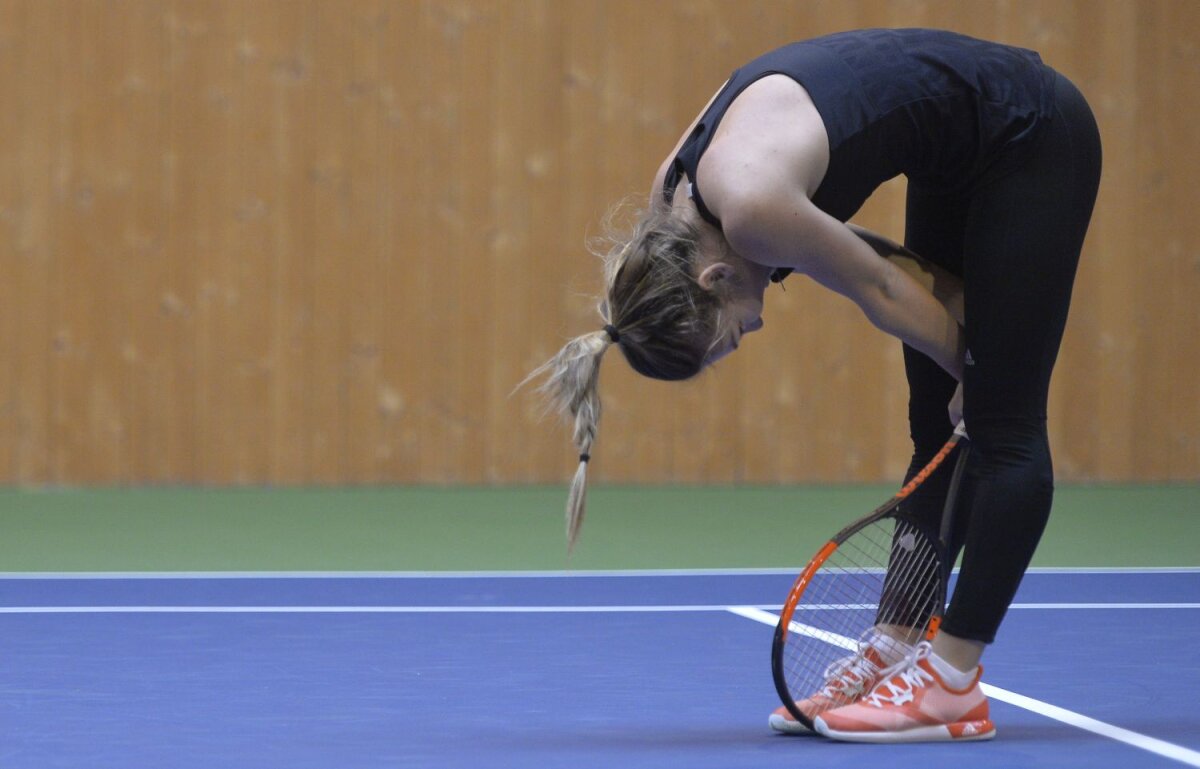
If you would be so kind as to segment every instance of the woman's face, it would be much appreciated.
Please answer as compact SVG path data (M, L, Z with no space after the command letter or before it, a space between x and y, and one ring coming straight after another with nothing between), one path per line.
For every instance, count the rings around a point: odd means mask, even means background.
M723 358L738 348L743 336L763 328L762 314L764 306L764 294L770 283L771 268L735 256L725 263L732 270L732 274L726 277L727 282L723 289L722 323L724 330L720 339L712 349L707 359L709 365Z

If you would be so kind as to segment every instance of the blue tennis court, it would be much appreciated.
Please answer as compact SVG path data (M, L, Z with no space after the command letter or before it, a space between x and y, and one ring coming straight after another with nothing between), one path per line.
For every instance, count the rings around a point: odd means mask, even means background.
M887 751L897 766L944 759L982 767L1111 767L1200 766L1200 720L1191 704L1200 685L1200 667L1189 652L1200 618L1200 569L1041 571L1029 573L998 641L984 660L999 736L994 742L952 746L862 746L771 734L765 716L777 704L769 673L770 616L793 578L785 571L385 574L12 575L0 581L0 686L0 767L499 767L564 766L745 767L775 764L855 768Z

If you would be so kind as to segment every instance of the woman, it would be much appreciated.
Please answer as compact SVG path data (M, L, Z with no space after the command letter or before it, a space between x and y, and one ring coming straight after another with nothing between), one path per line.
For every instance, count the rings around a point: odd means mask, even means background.
M762 327L763 293L770 279L796 270L854 301L877 327L901 340L910 392L909 421L914 448L909 476L925 465L962 416L972 439L963 499L971 515L952 548L964 551L959 579L937 638L913 648L875 632L856 656L830 673L829 688L861 687L860 699L814 718L819 732L838 739L876 742L989 738L995 734L978 681L983 650L994 638L1048 520L1053 483L1046 427L1047 390L1065 324L1076 267L1097 191L1101 156L1097 127L1083 96L1033 52L933 30L860 30L796 43L761 56L734 73L689 129L656 174L650 209L629 237L606 256L603 330L574 339L538 372L549 375L543 388L574 421L574 440L582 456L568 500L572 542L583 514L586 469L599 415L597 369L607 347L616 344L636 371L659 379L686 379L737 348L743 336ZM881 183L902 173L908 178L905 248L846 222ZM934 475L907 504L911 512L937 519L947 491L948 474ZM803 730L782 708L769 721L779 731Z

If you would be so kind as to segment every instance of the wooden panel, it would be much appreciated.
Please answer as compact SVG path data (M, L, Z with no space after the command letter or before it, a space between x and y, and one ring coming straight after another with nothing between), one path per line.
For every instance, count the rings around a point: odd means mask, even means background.
M379 161L383 171L380 206L383 250L383 278L381 282L388 300L381 309L389 353L382 361L381 411L386 428L380 435L392 452L385 464L388 478L403 482L421 481L422 434L427 431L425 416L431 401L425 384L424 345L432 336L418 332L430 323L429 293L425 278L437 266L424 233L433 213L432 196L423 192L425 180L420 170L428 149L420 140L429 117L430 81L425 63L431 28L425 15L410 7L402 9L392 8L388 29L381 43L381 68L385 84L381 93L386 140L382 143Z
M312 398L319 382L315 343L317 270L312 249L323 210L315 201L330 175L324 158L318 151L317 114L312 93L316 85L315 35L318 23L312 2L295 3L274 13L241 13L235 48L248 103L261 105L250 128L255 139L243 161L250 172L242 216L270 275L263 327L258 330L267 346L267 385L264 434L271 447L266 480L280 484L314 482L327 467L315 463L317 439L314 420L338 418L326 410L335 400Z
M1137 248L1138 218L1131 201L1137 197L1138 171L1136 152L1128 151L1138 143L1137 69L1129 59L1136 46L1138 7L1134 4L1109 4L1076 21L1094 25L1094 51L1068 46L1057 52L1063 68L1089 98L1102 129L1105 152L1102 188L1078 273L1073 306L1052 391L1050 421L1058 475L1083 479L1096 478L1100 472L1127 478L1132 471L1133 443L1113 437L1130 434L1139 422L1132 384L1133 366L1130 358L1137 334L1134 298L1128 289L1137 284L1142 267L1134 256Z
M972 0L820 0L795 5L767 0L260 0L182 0L112 4L101 0L0 0L0 85L7 96L0 158L0 481L8 483L517 483L562 481L575 465L565 429L541 417L539 403L512 388L567 338L598 328L599 264L586 247L614 201L645 194L657 164L730 71L762 51L794 39L860 26L939 26L1037 49L1089 95L1107 148L1104 178L1051 398L1051 432L1060 480L1195 480L1200 477L1200 227L1193 181L1200 176L1200 4L1175 0ZM899 345L872 329L853 305L800 279L768 292L767 326L735 356L691 383L665 384L637 378L613 349L602 369L604 417L594 464L594 479L612 482L832 482L895 479L906 465L906 398ZM858 217L866 225L902 238L904 182L885 184Z
M1141 121L1135 147L1140 173L1136 199L1138 238L1134 256L1143 272L1133 296L1138 336L1133 363L1138 422L1131 437L1135 446L1134 475L1172 478L1195 477L1198 454L1197 436L1200 381L1195 354L1200 320L1196 299L1200 285L1200 224L1197 220L1195 183L1200 167L1200 149L1196 137L1197 102L1194 96L1200 81L1200 10L1195 4L1166 2L1148 7L1138 19L1137 110L1145 119Z
M0 153L0 252L7 256L0 265L12 271L0 283L0 477L10 479L17 477L21 438L20 389L17 377L17 362L20 351L17 344L21 308L16 282L20 254L20 232L23 206L19 152ZM18 31L27 27L25 8L10 4L0 4L0 71L16 71L21 65L22 52L18 44ZM0 114L0 135L16 138L22 135L21 127L20 94L10 94L11 106Z
M10 72L39 73L33 77L17 77L13 86L20 112L19 134L0 151L18 151L19 189L17 248L5 252L4 264L15 262L13 282L17 289L18 320L17 333L18 434L11 438L18 447L17 480L27 482L64 482L52 457L56 445L52 427L60 396L53 378L52 368L65 346L56 329L61 312L52 287L57 264L62 257L59 236L63 229L55 187L62 175L62 141L60 97L65 41L59 33L66 16L61 7L34 4L23 6L25 27L6 35L20 53L20 67Z
M114 156L119 159L118 179L127 192L125 201L114 214L114 223L119 227L113 253L120 278L118 312L122 322L118 354L126 375L120 407L128 457L120 482L159 482L172 479L178 471L179 449L190 426L181 399L188 391L183 378L177 377L174 363L180 348L187 348L179 332L185 316L182 297L170 278L178 263L167 256L166 221L161 215L171 166L166 143L169 127L167 72L170 39L163 33L161 12L149 4L132 4L106 9L118 22L116 29L139 43L122 49L114 103L109 108L122 119L113 141Z

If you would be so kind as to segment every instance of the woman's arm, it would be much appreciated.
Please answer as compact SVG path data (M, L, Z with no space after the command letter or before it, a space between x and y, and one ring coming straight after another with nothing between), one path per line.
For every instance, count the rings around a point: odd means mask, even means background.
M935 296L960 324L964 324L964 293L961 279L937 265L924 259L907 248L877 233L849 222L846 226L881 256L891 261L915 279Z
M806 274L824 286L855 301L873 324L927 355L955 377L961 379L965 341L960 321L935 293L953 296L947 274L939 278L930 265L901 250L898 254L889 242L872 234L867 238L821 211L795 185L772 184L769 172L749 176L755 183L736 190L727 185L709 183L708 199L712 208L713 188L719 187L720 213L727 241L740 255L765 265L790 267ZM893 255L881 260L874 246L885 246Z
M891 261L915 279L934 295L960 324L964 324L964 295L962 283L960 279L937 265L927 261L905 247L879 234L860 226L847 223L848 227L881 256ZM950 421L956 425L962 420L963 400L963 388L961 380L948 406Z

